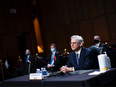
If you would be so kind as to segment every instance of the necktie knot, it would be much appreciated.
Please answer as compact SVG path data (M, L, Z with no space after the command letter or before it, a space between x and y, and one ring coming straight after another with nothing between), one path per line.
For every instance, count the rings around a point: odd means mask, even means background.
M78 56L78 52L76 55Z

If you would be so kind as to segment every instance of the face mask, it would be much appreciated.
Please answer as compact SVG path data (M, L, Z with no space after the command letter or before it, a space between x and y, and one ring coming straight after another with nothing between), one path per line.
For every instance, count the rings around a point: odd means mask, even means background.
M99 40L94 40L94 43L99 43Z
M29 52L24 53L27 55L29 55Z
M51 52L54 52L55 50L55 48L51 48Z

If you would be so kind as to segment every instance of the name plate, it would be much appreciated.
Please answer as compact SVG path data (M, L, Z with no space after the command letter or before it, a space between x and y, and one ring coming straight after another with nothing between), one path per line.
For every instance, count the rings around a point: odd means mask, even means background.
M42 80L42 73L31 73L29 76L29 80L33 80L31 81L36 80Z

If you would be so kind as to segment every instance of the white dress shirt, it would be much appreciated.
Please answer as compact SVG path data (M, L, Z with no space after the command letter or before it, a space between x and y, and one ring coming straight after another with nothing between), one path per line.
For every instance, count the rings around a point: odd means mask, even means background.
M8 70L9 65L7 60L6 59L5 64L5 65Z

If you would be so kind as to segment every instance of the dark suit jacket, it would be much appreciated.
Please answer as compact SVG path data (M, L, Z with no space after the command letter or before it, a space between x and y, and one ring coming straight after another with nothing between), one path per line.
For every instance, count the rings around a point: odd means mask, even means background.
M79 60L79 67L77 64L76 56L75 51L71 52L69 56L69 59L67 65L69 67L74 67L75 70L86 69L91 69L92 67L92 60L91 51L89 49L82 47Z
M31 55L30 54L29 59L31 62L31 71L29 72L34 73L36 71L35 66L35 59L33 55ZM26 58L25 56L24 63L26 63L27 56Z
M60 69L62 65L62 59L61 55L57 50L55 53L56 59L57 60L55 60L53 65L55 65L54 70L55 71L61 70ZM48 61L48 64L50 64L51 60L52 53L50 53Z
M101 48L98 48L94 46L92 46L88 48L92 51L91 52L93 60L93 68L95 69L99 69L98 56L100 54Z
M106 45L102 43L101 44L100 42L99 47L103 47L101 54L102 53L103 53L105 50L107 54L108 50L108 49Z

